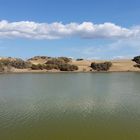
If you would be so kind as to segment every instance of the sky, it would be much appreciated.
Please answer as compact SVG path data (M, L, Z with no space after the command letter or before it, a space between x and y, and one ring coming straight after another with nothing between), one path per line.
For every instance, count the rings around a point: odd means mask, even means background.
M97 59L114 59L131 58L140 54L140 0L0 0L0 56L5 56L18 57L26 59L31 57L41 55L58 57L56 56L64 56L76 58Z

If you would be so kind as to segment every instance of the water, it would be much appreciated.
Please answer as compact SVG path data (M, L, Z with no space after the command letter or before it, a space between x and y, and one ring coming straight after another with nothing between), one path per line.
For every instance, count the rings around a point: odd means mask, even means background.
M6 74L0 75L0 140L139 140L140 138L140 73L60 73L53 74Z

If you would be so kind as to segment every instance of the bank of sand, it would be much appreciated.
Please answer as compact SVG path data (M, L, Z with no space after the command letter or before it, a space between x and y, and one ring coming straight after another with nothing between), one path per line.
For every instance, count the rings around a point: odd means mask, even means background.
M111 72L115 71L113 72L119 72L123 71L121 72L125 71L123 72L128 71L140 71L140 69L136 67L133 66L136 64L136 63L128 59L120 59L118 60L111 60L112 64L112 65L109 71ZM90 66L92 62L96 62L98 63L107 61L105 60L89 60L91 61L87 60L82 60L84 61L73 61L72 64L74 64L78 66L79 68L78 72L79 71L89 71L91 70Z
M107 72L126 72L130 71L135 72L140 72L140 69L136 67L133 66L136 64L136 63L128 59L121 59L117 60L111 60L112 64L112 65L109 71ZM90 66L92 62L96 62L98 63L107 61L105 60L84 60L80 61L72 60L73 61L69 63L72 64L77 65L79 69L77 69L79 70L74 72L91 72L91 70L92 70ZM58 70L39 70L23 69L13 69L13 72L22 73L32 72L34 73L43 72L41 73L50 72L61 72ZM35 60L31 62L34 64L42 64L45 62L42 60Z

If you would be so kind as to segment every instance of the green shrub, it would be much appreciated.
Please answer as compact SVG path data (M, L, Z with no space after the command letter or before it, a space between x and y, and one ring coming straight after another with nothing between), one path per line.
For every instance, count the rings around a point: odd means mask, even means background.
M0 72L4 72L4 67L0 62Z
M65 63L66 62L62 59L53 58L49 60L45 63L47 64L60 65Z
M50 57L44 56L35 56L27 60L28 61L36 60L41 59L48 59Z
M91 62L91 68L97 71L108 71L112 65L112 63L111 62L97 63L93 62L92 64Z
M34 70L42 70L46 69L46 70L59 69L59 67L57 65L53 64L36 64L38 65L32 64L31 69Z
M78 66L67 64L63 64L59 65L60 72L61 71L73 71L78 70Z
M28 68L32 65L28 62L24 61L21 59L1 59L0 61L0 65L1 64L4 66L9 66L20 69Z
M50 69L52 68L53 69L59 69L61 71L71 71L78 70L78 67L74 65L68 64L68 62L72 61L68 58L64 57L60 57L58 58L53 58L47 61L46 63L46 67Z
M133 58L132 61L137 62L135 63L140 64L140 56L137 56Z
M31 69L34 70L43 70L45 66L41 64L36 64L38 65L32 64Z
M79 58L77 59L75 60L77 61L83 61L85 59Z
M16 59L15 61L11 61L11 64L9 64L13 67L20 69L28 68L32 65L28 62L26 62L21 59Z
M136 64L136 65L133 66L139 68L140 68L140 64Z
M63 57L59 57L56 59L61 60L62 60L66 63L67 63L71 62L71 58Z
M46 70L59 69L58 65L54 64L46 64L45 67Z

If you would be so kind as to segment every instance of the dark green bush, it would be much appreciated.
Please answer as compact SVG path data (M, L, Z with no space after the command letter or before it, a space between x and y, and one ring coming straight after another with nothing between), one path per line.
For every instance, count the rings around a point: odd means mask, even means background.
M59 65L60 72L61 71L73 71L78 70L78 66L67 64L63 64Z
M41 59L48 59L50 57L44 56L35 56L27 60L28 61L36 60Z
M59 57L56 59L61 60L62 60L66 63L67 63L71 62L71 58L63 57Z
M79 59L76 59L76 61L80 61L85 60L81 58L77 58Z
M51 67L54 69L59 69L61 71L71 71L78 70L78 67L74 65L68 64L68 62L72 61L68 58L64 57L60 57L58 58L53 58L49 60L46 62L46 66L50 68Z
M136 64L136 65L133 66L139 68L140 68L140 64Z
M0 62L0 72L4 72L4 67Z
M59 69L58 65L54 64L46 64L45 67L46 70Z
M111 62L97 63L93 62L92 64L91 62L91 67L93 70L100 71L108 71L109 69L112 65L112 63Z
M66 62L62 59L53 58L49 60L45 63L47 64L60 65L65 63Z
M34 70L42 70L46 69L46 70L59 69L59 67L55 64L36 64L38 65L32 64L31 69Z
M140 64L140 56L137 56L133 58L132 61L137 62L135 63Z

